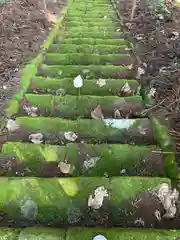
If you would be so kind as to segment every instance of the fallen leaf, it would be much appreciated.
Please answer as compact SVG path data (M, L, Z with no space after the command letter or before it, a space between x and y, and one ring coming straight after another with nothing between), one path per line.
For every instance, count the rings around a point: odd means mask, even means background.
M56 23L58 19L56 15L49 12L47 13L46 14L48 22L52 23Z
M106 80L104 79L98 79L96 83L98 85L100 86L98 87L102 87L106 85Z
M33 106L29 106L29 107L25 105L24 104L23 108L29 116L36 117L38 116L38 108Z
M100 186L102 187L98 187L94 192L94 196L95 194L94 199L92 195L89 196L88 201L88 207L93 207L91 208L98 210L96 209L100 209L103 204L104 197L108 197L109 196L107 190L103 187L105 186Z
M30 134L29 137L30 141L35 144L39 144L43 143L43 137L42 133L33 133L35 134Z
M126 83L121 89L122 92L126 93L130 93L131 91L131 89L128 83Z
M64 133L64 138L65 136L66 140L74 142L78 137L74 132L70 131Z
M67 163L63 162L60 162L58 165L59 169L60 167L61 172L65 174L69 174L71 170L71 165Z
M84 161L83 166L84 168L88 169L94 167L96 164L100 159L100 157L94 157L90 158Z
M114 113L114 118L117 119L121 119L122 117L120 112L119 109L116 109Z
M175 218L175 217L177 210L177 209L175 205L176 204L170 206L170 207L163 216L163 218L167 219L171 219Z
M104 118L101 107L100 106L99 104L91 113L91 117L94 119L98 119L96 120L102 119L100 120L104 119Z
M148 97L155 97L156 92L156 88L151 88L148 94Z
M15 120L9 119L8 120L6 125L6 129L7 128L9 132L13 132L17 131L20 127L21 126L14 121Z
M156 209L156 212L155 210L154 214L158 221L161 221L161 215L160 211Z
M74 82L74 87L77 88L81 88L83 85L83 80L81 76L82 75L79 75L74 79L73 84Z
M146 74L145 73L145 70L143 68L139 67L138 66L137 75L138 80L141 76L142 75Z

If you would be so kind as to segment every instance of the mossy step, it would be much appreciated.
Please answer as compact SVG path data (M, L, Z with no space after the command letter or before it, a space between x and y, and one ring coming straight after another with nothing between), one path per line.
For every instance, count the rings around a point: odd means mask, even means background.
M174 240L179 238L180 232L179 230L167 230L147 229L136 229L110 228L69 228L67 232L66 239L67 240L83 240L81 239L88 240L93 240L95 236L101 235L105 237L108 240L159 240Z
M82 22L86 22L93 23L95 22L93 17L91 17L87 15L86 16L86 17L79 16L73 17L66 16L64 20L66 23L66 21L71 22L71 21ZM102 23L113 23L113 24L118 22L119 21L114 18L106 18L106 16L103 17L97 18L96 17L96 21Z
M49 47L48 52L65 53L86 53L93 54L91 53L104 54L112 54L110 53L117 54L127 54L128 50L128 49L126 45L118 45L120 46L112 45L96 45L84 44L80 45L74 44L52 44L50 48ZM131 50L130 48L129 50Z
M112 38L116 39L119 38L117 39L125 38L125 33L115 32L100 31L94 32L88 32L90 31L84 32L74 32L76 31L72 32L69 31L65 33L66 38L70 37L71 38L96 38L107 39Z
M73 53L70 54L48 53L45 56L44 63L50 65L59 65L57 64L64 65L91 65L89 64L98 65L107 65L107 64L119 66L119 65L123 66L132 64L134 62L133 57L128 54L109 54L105 55L95 54Z
M38 114L48 116L54 116L58 117L65 118L77 119L78 117L85 118L91 118L92 112L99 106L100 106L102 113L105 118L112 118L118 114L114 113L118 110L119 118L126 118L137 117L141 115L141 113L145 108L141 96L132 96L128 97L120 98L116 96L94 96L90 95L74 96L70 95L60 96L56 96L49 94L44 94L40 95L36 94L25 94L23 101L21 102L21 106L20 110L22 113L27 115L26 106L31 107L38 107Z
M107 119L103 121L99 120L79 119L75 121L64 119L57 118L39 117L34 118L32 117L17 117L16 121L21 127L25 129L25 132L40 132L48 136L49 143L57 144L61 144L64 142L72 141L65 138L64 133L71 131L76 134L74 141L79 142L83 141L87 143L117 143L128 144L149 145L155 143L151 123L149 119Z
M69 8L67 12L67 16L76 15L83 15L87 16L91 15L96 16L104 16L106 14L110 15L114 15L115 14L113 9L109 7L110 8L105 7L107 8L102 7L98 8L89 7L80 9L76 9L76 7L72 7L70 8Z
M81 95L90 95L109 96L113 95L122 96L131 96L137 93L139 89L139 84L137 80L115 79L105 79L105 85L100 87L98 87L99 85L97 84L99 80L97 79L92 79L90 80L84 80L83 85L81 89ZM75 95L77 95L77 89L74 87L72 78L62 79L48 78L47 76L46 78L42 77L34 77L28 89L28 92L31 93L35 92L39 93L43 93L58 94L59 91L60 93L60 89L64 89L66 94ZM126 92L124 92L122 88L128 84L130 88L130 91Z
M165 177L165 172L162 152L155 146L137 146L114 144L113 145L107 144L95 145L80 143L74 144L74 143L63 146L24 143L18 142L8 142L3 145L0 157L8 155L10 156L14 156L19 160L13 161L13 168L15 168L18 173L18 167L23 172L24 176L40 176L44 177L67 176L69 175L74 176L95 176L103 177L104 175L111 176L117 176L121 175L130 176L154 176ZM71 165L72 171L66 174L62 172L58 166L58 163L66 161ZM9 176L13 174L13 169L7 169L3 171L0 163L0 176ZM29 133L23 133L23 137L19 140L25 141L29 141ZM17 139L21 134L16 133L14 136L12 135L9 140L13 137ZM48 139L44 139L45 143L49 140ZM47 138L47 135L43 136Z
M67 26L73 27L71 26L77 27L79 25L87 27L96 27L94 26L103 27L108 27L108 28L113 26L114 28L116 25L116 30L118 28L117 25L118 27L119 23L107 22L102 21L100 22L92 22L76 21L64 21L64 24Z
M98 9L97 12L90 11L92 12L83 15L83 18L86 18L86 16L93 18L93 17L96 18L96 17L98 18L102 18L105 16L103 15L108 15L108 17L113 17L115 15L114 11L110 11L109 15L107 11L105 13L103 12L98 12ZM74 12L72 10L70 13L70 10L67 14L67 17L79 17L79 15L82 15L78 12ZM94 21L96 20L95 18Z
M76 228L78 227L69 228L66 230L58 228L40 227L29 227L24 229L2 228L0 230L0 235L3 240L26 240L24 239L32 240L36 239L41 240L79 240L83 239L88 240L93 240L95 236L101 235L105 237L107 240L111 239L112 240L121 240L119 239L127 240L131 239L132 240L156 240L154 239L163 240L171 240L178 239L180 232L179 230L167 230L135 229L131 228L127 229L119 228L98 228L100 227L92 228Z
M57 37L54 41L54 43L69 44L75 44L79 45L83 44L98 45L125 45L127 44L127 40L123 39L124 38L117 39L113 39L109 38L111 39L97 38L87 38L89 37L83 38L78 37L76 38L68 38L62 39L60 35L59 37Z
M68 26L67 29L67 30L69 33L73 32L71 33L76 32L92 32L96 33L94 32L112 33L116 32L117 27L116 29L115 26L112 25L111 27L103 26L94 26L90 27L84 26L79 25L81 26L70 26L72 27ZM117 33L121 34L124 32L119 32Z
M117 177L112 179L93 177L85 177L81 178L53 178L49 179L45 178L1 178L0 181L1 194L0 199L0 211L5 214L5 218L1 219L1 224L3 224L6 219L11 220L11 226L29 226L42 224L45 226L65 226L75 224L81 226L97 226L101 225L106 226L124 225L129 227L133 226L137 226L137 219L144 219L144 227L154 227L157 223L157 219L154 213L159 205L159 199L154 194L160 188L160 184L167 183L170 185L170 180L163 178L122 177ZM91 195L93 199L95 192L104 191L104 198L101 204L98 205L99 209L94 209L93 200L88 200ZM154 207L145 211L144 207L145 203ZM163 227L163 221L159 223L159 227ZM166 220L169 222L173 222L173 220ZM176 222L180 221L175 219Z
M44 64L39 67L39 69L37 73L38 76L64 78L72 77L76 77L79 75L86 79L103 78L113 78L117 79L122 78L130 79L134 77L135 76L135 72L127 66L123 66L103 65L56 65L46 65Z

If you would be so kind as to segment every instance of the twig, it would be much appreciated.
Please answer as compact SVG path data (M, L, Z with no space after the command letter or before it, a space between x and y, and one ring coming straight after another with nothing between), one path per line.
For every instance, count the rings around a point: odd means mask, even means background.
M164 98L161 102L155 105L150 108L146 109L140 113L143 115L147 113L151 110L161 105L165 100Z
M132 21L134 17L135 13L137 0L133 0L133 4L131 14L130 20Z

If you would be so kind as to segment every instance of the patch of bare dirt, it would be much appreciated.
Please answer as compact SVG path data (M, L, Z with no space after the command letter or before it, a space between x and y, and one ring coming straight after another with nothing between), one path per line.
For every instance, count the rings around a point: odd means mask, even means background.
M130 32L129 37L134 44L136 53L139 57L144 66L145 72L141 82L146 90L147 89L155 88L154 105L157 107L153 107L149 112L153 112L156 116L170 127L172 136L176 141L177 147L177 151L180 151L180 16L180 9L174 5L172 0L165 1L166 4L164 9L158 9L153 6L153 3L157 3L159 1L139 0L135 1L129 0L131 4L127 5L126 10L127 14L125 19L126 21L126 29ZM133 15L133 20L131 20L133 5L136 1L136 6Z
M1 113L3 112L5 101L11 97L18 87L19 81L19 69L30 59L36 56L40 46L46 38L46 37L52 26L59 16L60 10L65 4L66 0L6 0L4 4L0 3L0 109Z

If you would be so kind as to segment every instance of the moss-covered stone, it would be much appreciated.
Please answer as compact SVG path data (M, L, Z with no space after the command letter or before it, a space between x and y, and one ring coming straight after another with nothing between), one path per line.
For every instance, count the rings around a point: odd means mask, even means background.
M111 54L112 52L115 54L126 54L128 53L126 45L118 45L120 46L112 45L93 45L83 44L79 45L75 44L53 44L49 50L49 52L70 53L81 53L90 54L94 53L99 54Z
M45 57L45 61L43 62L46 64L53 65L59 65L57 64L64 65L88 65L92 64L96 65L105 65L109 64L116 65L129 65L133 63L133 58L128 54L106 54L108 55L93 54L75 53L67 54L51 53L47 53Z
M47 118L41 117L37 118L19 117L16 121L22 126L26 128L27 131L38 131L46 133L66 132L71 131L77 133L78 141L84 141L88 143L103 143L101 142L110 143L122 143L141 144L145 144L149 145L154 143L153 133L152 131L151 122L147 119L131 119L123 120L125 119L120 119L116 121L112 121L109 119L103 120L105 121L97 120L79 119L76 121L65 120L57 118L51 118L45 117Z
M66 161L76 168L69 175L76 176L96 176L103 177L105 173L109 176L116 176L123 175L130 176L134 175L149 176L165 176L163 157L161 153L158 154L154 152L161 151L154 146L139 146L111 144L107 144L95 145L78 143L76 144L72 143L65 146L44 145L42 144L39 145L35 144L15 142L9 142L4 144L2 150L2 154L12 155L18 158L21 163L25 165L25 169L29 171L24 170L24 174L27 176L46 176L45 168L50 171L53 167L54 171L48 174L51 176L61 176L62 174L58 167L58 163ZM47 135L45 133L45 142L50 139L46 139ZM7 170L3 175L9 175ZM22 141L27 139L20 138ZM28 133L26 137L28 138Z
M71 77L75 77L79 75L87 79L98 78L129 78L133 78L134 74L134 72L127 66L123 66L103 65L87 65L89 66L83 65L53 65L51 66L43 64L40 68L37 75L40 76L45 76L61 78Z
M112 96L110 95L125 96L131 96L137 93L138 87L139 87L139 83L135 80L117 79L106 79L106 83L103 87L98 87L97 83L98 79L93 79L89 80L84 80L84 82L83 86L80 91L81 95ZM62 80L52 78L36 77L34 77L32 83L29 87L28 92L32 92L36 91L39 93L48 93L55 94L56 96L56 91L58 91L58 89L64 89L66 93L66 94L77 95L77 89L74 87L73 82L71 78L61 79ZM121 90L122 88L125 84L128 84L131 90L130 92L126 93L125 93Z

